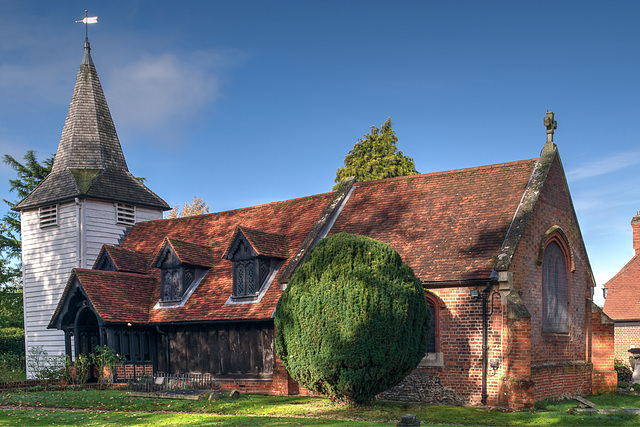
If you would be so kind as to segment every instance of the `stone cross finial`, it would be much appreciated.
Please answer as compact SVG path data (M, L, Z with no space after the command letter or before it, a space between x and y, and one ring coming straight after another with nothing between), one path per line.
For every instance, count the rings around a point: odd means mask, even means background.
M557 121L554 120L554 113L552 112L547 112L543 122L547 129L546 134L547 132L547 143L551 142L552 143L553 142L553 138L554 130L557 129Z

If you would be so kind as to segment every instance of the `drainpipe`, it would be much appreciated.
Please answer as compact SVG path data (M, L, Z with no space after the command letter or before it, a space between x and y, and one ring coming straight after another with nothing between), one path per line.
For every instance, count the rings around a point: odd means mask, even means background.
M490 282L482 292L482 317L483 321L482 330L482 404L486 405L488 396L487 387L487 363L489 347L488 346L488 320L489 320L487 304L491 286Z
M75 204L77 208L77 260L76 264L77 268L83 268L82 261L83 263L82 256L82 249L83 243L82 234L83 230L82 217L82 209L80 199L76 197L75 200Z
M488 354L489 350L488 341L488 324L493 312L493 296L500 293L497 291L491 292L491 288L494 283L492 282L487 282L486 288L477 293L482 302L482 383L481 404L486 405L488 394L487 390L488 362ZM491 310L489 311L488 303L491 299Z

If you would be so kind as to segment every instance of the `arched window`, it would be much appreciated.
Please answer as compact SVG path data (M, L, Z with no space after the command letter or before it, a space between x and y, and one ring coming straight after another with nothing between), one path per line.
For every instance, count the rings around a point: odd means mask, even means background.
M569 333L569 288L567 268L567 257L561 246L562 242L557 238L550 238L545 248L542 265L543 269L543 275L542 279L543 283L543 320L543 332L558 333Z
M439 330L438 332L439 324L439 306L437 297L427 291L425 294L427 301L427 305L429 312L430 316L428 337L427 350L427 354L432 353L436 353L440 351L439 346Z
M436 329L435 325L436 317L436 313L435 306L429 301L427 301L427 304L430 315L429 327L427 347L427 353L436 353Z

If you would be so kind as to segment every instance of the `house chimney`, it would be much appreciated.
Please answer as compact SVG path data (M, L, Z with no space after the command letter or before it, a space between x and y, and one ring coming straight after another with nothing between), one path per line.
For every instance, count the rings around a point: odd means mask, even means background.
M640 253L640 211L638 211L636 216L632 219L631 224L633 231L633 247L636 255Z

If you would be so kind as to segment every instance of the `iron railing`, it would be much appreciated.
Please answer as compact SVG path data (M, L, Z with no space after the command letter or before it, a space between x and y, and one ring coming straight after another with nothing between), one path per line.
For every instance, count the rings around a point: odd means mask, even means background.
M157 372L152 375L146 374L142 374L128 379L129 388L131 391L146 392L161 392L171 390L216 390L220 388L220 383L214 379L210 374L170 374Z

